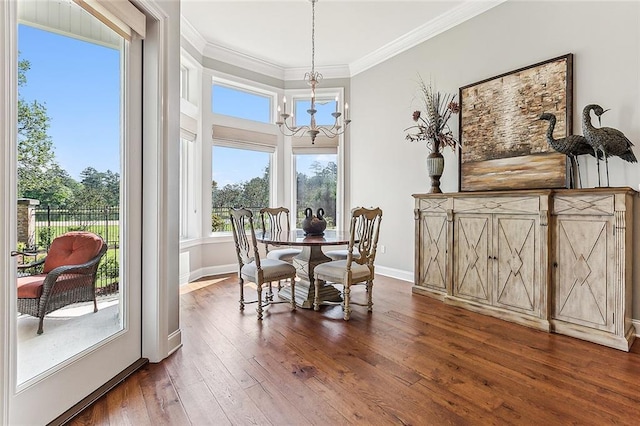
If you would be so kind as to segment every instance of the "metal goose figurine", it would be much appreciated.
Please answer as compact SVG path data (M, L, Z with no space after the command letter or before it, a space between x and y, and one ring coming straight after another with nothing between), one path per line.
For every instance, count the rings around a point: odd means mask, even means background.
M545 120L549 122L549 126L547 130L546 136L548 144L556 151L565 155L569 158L570 162L572 180L575 188L576 180L576 174L580 187L581 185L581 180L579 168L579 164L576 156L588 154L595 156L595 152L584 136L578 135L570 135L564 138L558 139L553 138L553 134L556 122L556 116L551 113L543 113L539 118L539 120Z
M584 107L582 117L582 125L584 137L591 146L596 156L598 175L598 186L601 186L599 157L598 152L601 152L605 161L607 180L607 187L609 185L608 156L618 156L625 161L636 164L637 160L632 149L633 145L627 137L620 131L614 128L604 127L597 128L592 125L591 120L590 112L594 111L600 123L601 117L606 111L601 106L594 104L590 104Z

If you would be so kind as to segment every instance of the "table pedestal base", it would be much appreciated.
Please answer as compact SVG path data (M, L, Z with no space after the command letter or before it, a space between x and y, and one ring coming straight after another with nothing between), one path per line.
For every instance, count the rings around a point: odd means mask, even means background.
M296 303L299 307L312 310L315 294L313 273L315 266L332 260L324 254L320 246L305 246L300 254L293 259L293 264L297 270L297 274L300 280L295 282ZM341 292L330 284L325 284L319 290L320 301L342 302ZM291 291L290 287L285 287L279 291L278 296L286 300L291 300Z

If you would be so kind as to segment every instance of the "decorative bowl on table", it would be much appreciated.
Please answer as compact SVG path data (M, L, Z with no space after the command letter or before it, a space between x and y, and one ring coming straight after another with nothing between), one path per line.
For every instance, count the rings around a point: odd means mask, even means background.
M324 231L327 225L326 221L323 217L324 215L324 211L321 207L317 210L317 214L314 216L311 208L305 208L305 218L302 223L302 228L306 236L320 236L324 235Z

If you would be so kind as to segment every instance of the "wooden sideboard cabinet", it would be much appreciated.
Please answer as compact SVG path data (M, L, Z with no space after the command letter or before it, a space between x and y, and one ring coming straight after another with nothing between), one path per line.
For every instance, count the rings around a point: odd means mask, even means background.
M635 191L625 188L611 188L606 190L557 191L554 195L552 218L553 247L551 258L552 308L551 315L553 331L628 351L635 333L631 320L632 311L633 223Z
M416 240L420 242L415 248L414 291L432 296L442 300L446 294L450 293L451 273L451 262L448 255L452 245L452 230L451 226L452 214L452 198L433 194L433 196L416 198L416 207L414 211L415 216Z
M635 192L629 188L599 188L584 190L549 190L503 191L439 194L416 194L414 215L416 232L414 292L435 297L448 303L546 331L553 331L621 349L628 350L635 334L631 320L631 305L633 237L632 228Z

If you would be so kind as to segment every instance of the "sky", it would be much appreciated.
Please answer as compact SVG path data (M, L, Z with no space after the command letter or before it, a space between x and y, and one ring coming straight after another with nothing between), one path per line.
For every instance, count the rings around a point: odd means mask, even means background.
M120 173L119 141L120 137L120 52L115 49L42 30L21 23L18 34L18 47L20 58L28 60L31 66L26 75L27 84L19 88L19 96L27 102L36 101L45 105L50 119L48 134L53 141L55 158L59 165L69 173L72 178L80 181L80 174L86 167L92 167L100 172L110 171ZM213 178L221 188L226 184L244 182L263 174L268 161L268 155L262 152L248 153L232 149L217 149L225 155L214 160ZM214 93L217 104L226 106L219 113L265 122L269 121L269 106L267 98L253 100L234 91L222 90ZM330 161L335 161L335 156L317 155L297 156L297 170L311 175L310 166L315 160L325 165ZM324 105L318 107L318 121L322 123L332 120L329 109Z
M114 49L45 31L21 24L18 33L18 47L20 59L27 59L32 67L27 73L27 84L19 88L19 96L26 101L36 100L46 106L50 122L48 133L54 143L56 160L74 179L79 180L80 171L90 166L101 172L110 171L120 173L119 149L120 127L119 121L120 113L120 52Z

